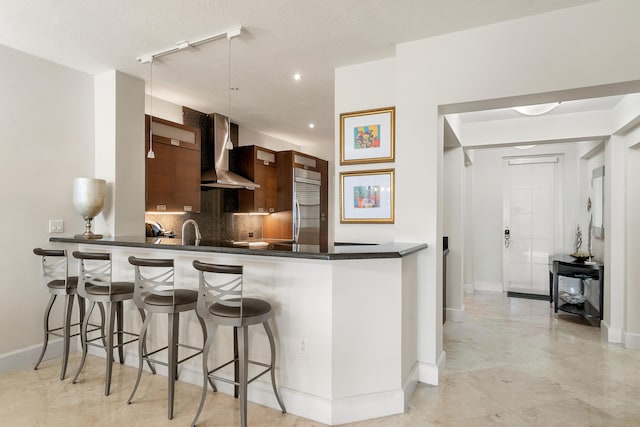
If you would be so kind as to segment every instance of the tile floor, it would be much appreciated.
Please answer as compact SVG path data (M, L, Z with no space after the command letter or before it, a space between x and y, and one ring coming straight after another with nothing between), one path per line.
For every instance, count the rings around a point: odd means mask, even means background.
M549 304L543 301L508 298L502 294L476 293L465 298L467 317L464 323L446 323L444 336L447 364L440 387L419 384L407 413L348 425L352 427L413 426L636 426L640 425L640 352L601 342L599 328L591 326L580 318L564 315L554 316ZM188 426L198 404L200 388L179 382L176 392L175 417L173 421L166 420L166 378L159 376L144 375L134 404L125 404L136 376L132 368L115 364L111 396L103 396L103 359L90 358L78 384L58 380L59 359L48 361L38 371L24 370L0 375L0 426ZM199 424L203 426L239 426L237 401L227 395L210 393ZM282 426L309 427L321 424L257 405L249 404L249 426ZM80 360L77 353L70 361L71 372Z

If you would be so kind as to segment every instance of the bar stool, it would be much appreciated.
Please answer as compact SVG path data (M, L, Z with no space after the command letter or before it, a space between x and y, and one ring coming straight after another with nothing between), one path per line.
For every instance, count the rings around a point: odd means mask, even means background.
M133 390L127 402L131 403L140 382L144 359L149 363L157 363L168 367L168 418L173 419L173 410L175 382L178 377L178 365L202 353L202 348L195 347L179 343L179 314L196 309L197 291L184 289L176 289L174 285L174 261L170 259L146 259L129 256L129 263L135 266L135 283L133 299L136 306L144 311L146 315L139 336L139 362L137 379ZM168 315L168 346L147 352L145 346L147 329L154 313L163 313ZM178 347L186 348L197 352L179 361ZM168 350L168 362L151 358L157 353L164 350ZM203 332L203 342L207 338L205 325L201 317L197 316Z
M85 318L81 329L83 348L82 358L73 381L75 385L85 363L89 345L101 348L106 351L105 397L109 395L112 375L113 355L114 347L118 349L119 363L124 364L124 345L138 340L138 334L125 331L123 325L123 301L132 300L134 291L134 282L112 282L112 262L110 253L98 253L74 251L73 256L79 260L79 276L77 291L79 295L91 303L88 315ZM105 304L107 309L104 323L107 330L105 335L104 330L100 336L90 339L88 333L89 318L94 308L97 303ZM144 310L138 308L143 322L145 319ZM124 342L124 335L136 337ZM118 343L114 346L114 336L116 334ZM153 366L149 363L150 370L155 373ZM114 326L117 318L117 328ZM96 343L99 339L102 343Z
M68 263L66 250L34 248L33 253L41 257L42 261L41 274L43 285L47 287L51 295L44 314L44 337L42 351L34 367L37 370L46 352L50 334L63 338L63 357L60 375L60 381L65 378L68 361L70 342L71 338L80 335L80 332L71 334L71 328L82 324L85 317L85 305L83 297L78 294L79 323L72 323L73 302L77 292L78 276L68 276ZM49 320L54 302L59 295L64 297L63 323L61 327L50 329ZM101 304L99 307L102 319L102 325L90 324L95 330L104 328L104 310Z
M271 305L265 300L243 297L243 267L205 263L195 260L192 265L199 271L199 284L197 312L205 321L207 328L207 337L203 353L203 389L199 407L192 423L195 426L206 400L207 380L215 379L234 384L234 395L240 398L240 419L242 427L247 425L247 385L266 373L271 371L271 380L274 393L283 414L287 412L276 387L274 367L276 351L273 335L268 321L273 315ZM218 325L234 327L234 359L211 370L208 367L208 356ZM269 364L248 360L248 326L260 324L264 326L270 344L271 360ZM234 362L234 381L214 375L215 372ZM267 368L248 380L248 363Z

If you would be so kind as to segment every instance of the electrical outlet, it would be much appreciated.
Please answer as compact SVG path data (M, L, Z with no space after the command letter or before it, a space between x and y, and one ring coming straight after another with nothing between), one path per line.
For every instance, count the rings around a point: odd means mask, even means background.
M307 342L306 338L300 338L299 347L299 353L301 354L305 354L307 350Z
M255 235L254 234L253 232L249 232L248 235L249 238L251 238Z
M64 221L62 220L49 220L49 232L52 233L63 233L64 231Z

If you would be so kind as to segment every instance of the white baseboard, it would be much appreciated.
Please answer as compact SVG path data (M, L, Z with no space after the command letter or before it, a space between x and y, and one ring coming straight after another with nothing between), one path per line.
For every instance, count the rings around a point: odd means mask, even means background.
M632 333L624 331L626 332L623 333L622 342L623 346L628 349L640 349L640 334Z
M408 409L410 402L411 404L412 397L419 381L419 366L417 362L414 366L408 376L405 380L403 385L404 397L404 412Z
M422 362L419 362L418 370L418 374L419 382L432 385L438 385L440 381L439 380L440 374L446 365L446 352L442 351L436 365L431 364Z
M503 284L500 282L490 282L478 281L474 283L474 290L477 291L502 292L503 292Z
M321 423L329 425L336 425L403 413L410 402L418 381L433 384L438 384L438 372L446 359L443 351L437 366L428 366L428 364L416 364L404 381L401 389L387 391L331 400L322 398L279 386L278 390L289 413ZM0 356L0 373L15 370L33 368L41 350L41 345L36 345ZM248 400L277 410L280 409L273 391L268 375L251 383L248 394ZM184 365L179 367L179 380L202 387L203 379L201 371L194 366ZM44 360L62 357L62 339L50 340ZM125 365L136 368L138 364L137 352L125 351ZM233 396L233 385L223 382L216 382L218 391ZM89 347L89 354L101 358L105 357L104 349ZM167 366L156 365L157 374L167 377ZM76 339L71 342L70 353L78 352L79 346ZM78 367L68 367L73 371ZM148 371L146 362L143 368Z
M42 349L42 344L38 344L26 348L0 355L0 373L9 372L9 371L33 368L39 356ZM63 341L60 337L55 339L50 339L42 362L55 358L62 358ZM69 352L71 354L77 351L79 347L76 339L71 339ZM66 372L70 372L68 366Z
M467 294L473 294L474 292L474 284L472 283L466 283L463 285L464 293Z
M446 308L446 317L447 321L458 322L464 322L465 318L465 307L463 304L462 308L458 309L450 308Z
M329 425L336 425L403 413L410 401L418 381L418 365L416 365L409 375L401 389L331 400L307 394L278 385L278 391L286 407L288 413L321 423ZM272 389L269 374L253 382L248 389L248 400L252 402L278 410L280 409ZM201 371L190 365L179 366L179 380L202 387L203 379ZM215 381L219 392L229 395L234 393L233 385L225 382ZM137 368L138 364L137 352L125 352L125 364ZM104 350L91 347L88 353L104 359ZM167 377L167 367L162 365L156 365L157 374ZM219 370L219 375L231 380L233 374ZM144 369L148 372L148 367L145 362ZM278 383L278 376L276 370L276 382Z
M622 343L623 338L623 334L621 329L611 328L606 321L602 320L600 323L601 335L601 339L607 342L614 343Z

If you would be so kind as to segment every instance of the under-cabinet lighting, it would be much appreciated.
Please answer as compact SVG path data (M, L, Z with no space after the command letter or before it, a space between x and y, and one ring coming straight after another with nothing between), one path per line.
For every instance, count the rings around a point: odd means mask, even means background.
M187 212L181 211L145 211L145 214L156 215L183 215Z
M241 215L266 216L270 214L269 212L250 212L246 213L233 213L233 215L239 216Z

